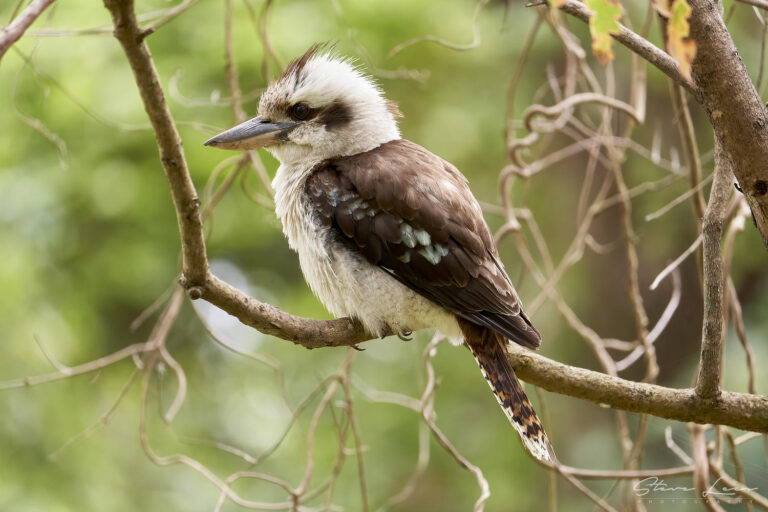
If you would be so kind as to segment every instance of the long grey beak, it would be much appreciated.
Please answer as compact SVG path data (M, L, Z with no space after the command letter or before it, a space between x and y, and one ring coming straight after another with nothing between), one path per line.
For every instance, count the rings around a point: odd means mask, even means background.
M293 122L273 122L265 121L260 117L256 117L217 135L205 142L204 146L211 146L223 149L240 150L253 149L270 145L287 140L287 134L301 123Z

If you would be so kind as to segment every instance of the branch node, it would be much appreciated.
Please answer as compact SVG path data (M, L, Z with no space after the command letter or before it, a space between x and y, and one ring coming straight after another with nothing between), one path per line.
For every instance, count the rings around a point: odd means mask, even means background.
M201 203L200 199L196 196L195 196L188 201L186 216L188 220L192 218L192 217L197 215L200 207Z
M137 39L137 43L142 43L146 37L147 37L155 32L155 28L153 27L149 27L138 34Z
M188 295L191 300L196 300L202 298L204 289L200 286L191 286L191 287L187 289L187 291Z

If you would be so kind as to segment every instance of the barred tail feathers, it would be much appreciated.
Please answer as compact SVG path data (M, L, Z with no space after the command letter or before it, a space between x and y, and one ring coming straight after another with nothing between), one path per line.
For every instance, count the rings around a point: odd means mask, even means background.
M553 461L554 453L542 425L522 387L508 359L505 347L507 340L492 330L459 320L459 324L465 337L465 342L475 358L484 376L502 409L519 435L526 450L537 459L543 461Z

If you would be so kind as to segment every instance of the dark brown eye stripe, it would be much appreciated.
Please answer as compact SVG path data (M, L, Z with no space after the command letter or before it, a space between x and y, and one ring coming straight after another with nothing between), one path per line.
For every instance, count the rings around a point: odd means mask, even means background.
M351 122L352 118L352 113L350 108L347 104L340 100L337 100L321 110L318 115L318 121L326 126L328 130L336 129L344 126Z

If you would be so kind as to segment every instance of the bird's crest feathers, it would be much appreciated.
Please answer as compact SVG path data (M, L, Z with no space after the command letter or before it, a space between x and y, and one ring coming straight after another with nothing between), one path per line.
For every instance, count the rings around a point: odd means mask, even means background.
M365 73L356 61L339 55L330 43L315 44L290 63L276 81L270 84L259 101L259 117L272 121L283 122L293 121L290 109L300 103L306 104L312 114L301 122L288 136L285 144L268 148L284 163L312 160L319 161L329 158L365 152L391 140L400 138L396 120L400 115L396 105L385 98L383 91L374 79Z

